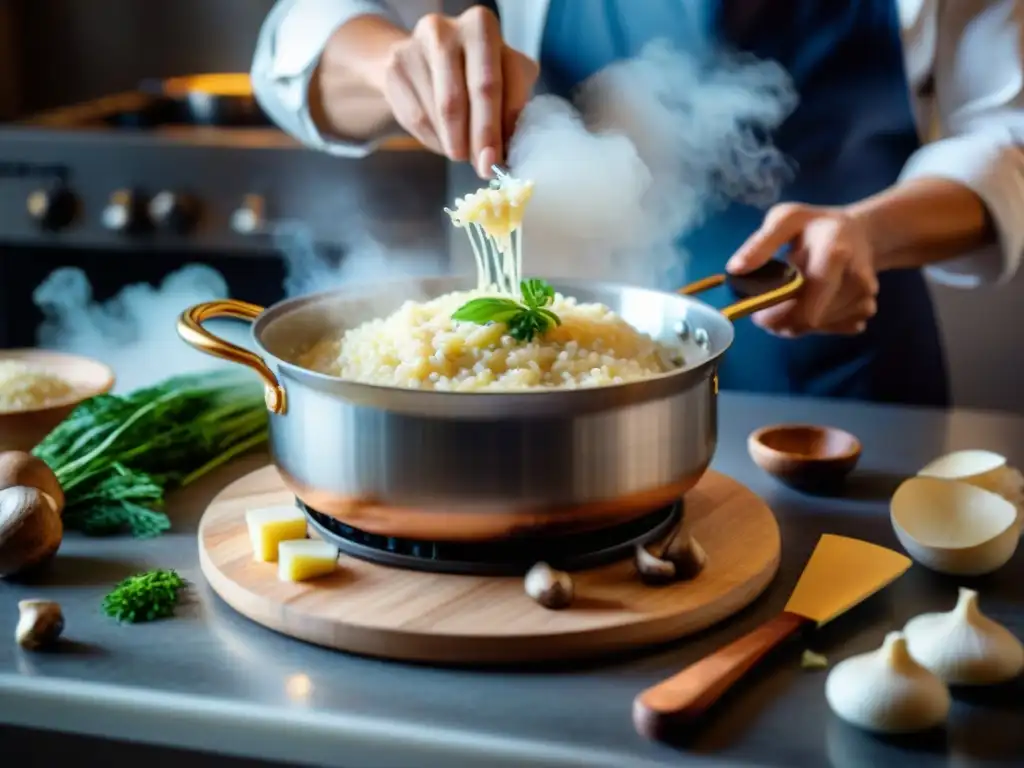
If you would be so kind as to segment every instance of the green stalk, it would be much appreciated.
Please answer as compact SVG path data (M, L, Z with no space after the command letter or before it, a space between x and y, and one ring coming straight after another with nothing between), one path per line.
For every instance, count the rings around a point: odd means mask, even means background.
M233 447L186 476L180 481L179 486L183 487L188 485L204 475L229 461L266 441L266 432L253 436Z
M70 463L63 466L56 472L58 479L71 473L80 467L86 465L108 448L136 422L163 402L178 397L180 393L172 391L166 395L144 406L138 410L98 446L89 453Z

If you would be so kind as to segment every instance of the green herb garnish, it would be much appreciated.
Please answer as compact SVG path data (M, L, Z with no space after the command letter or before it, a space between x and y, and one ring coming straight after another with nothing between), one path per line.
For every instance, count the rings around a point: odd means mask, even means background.
M159 384L123 395L101 395L81 404L32 451L54 470L67 498L63 518L64 526L93 536L129 532L140 539L159 535L171 526L163 508L165 492L187 484L238 455L265 443L267 435L267 413L260 384L245 371L221 370L212 372L174 377Z
M134 575L120 582L103 600L102 607L105 614L119 621L130 623L136 623L155 620L172 616L186 582L173 570L160 569Z
M553 303L555 292L553 287L545 281L540 279L521 280L520 287L523 303L508 298L494 297L474 299L465 304L453 313L452 318L459 321L471 322L482 325L492 322L502 322L508 326L509 335L521 342L527 342L561 324L560 318L547 307Z
M810 650L804 650L801 659L801 667L806 670L816 670L828 668L828 661L827 657L816 653Z

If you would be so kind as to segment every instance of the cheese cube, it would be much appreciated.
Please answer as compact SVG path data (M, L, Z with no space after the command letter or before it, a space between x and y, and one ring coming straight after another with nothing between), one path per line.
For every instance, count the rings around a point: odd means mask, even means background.
M283 541L297 539L305 539L307 535L307 523L305 515L297 506L254 509L246 512L246 520L255 559L264 562L275 562L278 557L278 545Z
M280 541L278 557L279 558L278 573L280 579L286 581L304 581L332 573L336 567L338 555L338 549L329 543L315 539Z

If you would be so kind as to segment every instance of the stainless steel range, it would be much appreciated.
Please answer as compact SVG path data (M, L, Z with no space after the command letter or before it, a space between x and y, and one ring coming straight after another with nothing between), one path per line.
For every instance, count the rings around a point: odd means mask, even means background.
M186 263L207 263L226 278L231 294L267 304L282 298L285 268L274 236L282 222L298 224L313 242L343 260L354 229L383 248L415 250L443 260L449 236L441 212L446 192L446 162L401 140L364 159L338 158L307 150L270 124L259 109L208 114L145 83L139 90L41 114L0 127L0 347L32 345L41 316L32 303L31 292L53 269L70 264L84 268L100 301L135 281L156 282Z

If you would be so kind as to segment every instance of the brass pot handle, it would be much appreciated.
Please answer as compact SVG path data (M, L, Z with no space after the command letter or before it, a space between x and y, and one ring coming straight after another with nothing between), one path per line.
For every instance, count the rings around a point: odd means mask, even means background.
M229 318L253 321L265 310L261 306L237 300L225 299L195 305L184 311L179 318L177 328L178 335L192 347L206 354L249 367L257 373L264 384L266 405L271 414L284 415L287 409L286 393L274 373L260 356L216 336L202 326L207 321L219 318Z
M680 289L679 293L686 295L693 295L718 286L725 283L740 299L720 311L727 319L734 321L783 302L793 297L802 288L804 281L803 275L797 268L786 262L778 260L772 260L753 272L742 275L719 274L708 277Z

